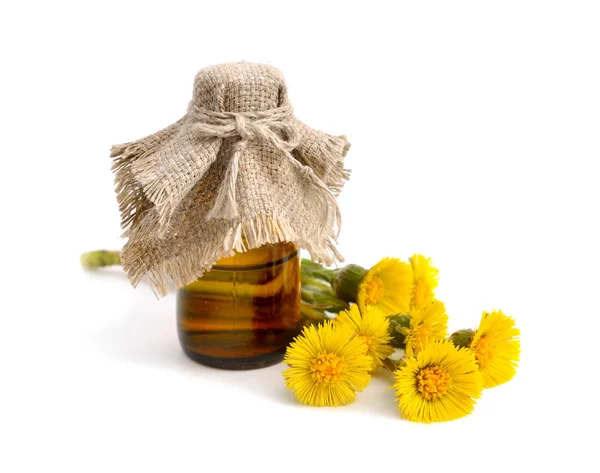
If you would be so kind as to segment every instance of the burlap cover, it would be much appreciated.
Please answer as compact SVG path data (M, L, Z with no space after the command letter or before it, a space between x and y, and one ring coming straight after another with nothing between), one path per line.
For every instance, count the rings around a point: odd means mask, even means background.
M333 136L311 129L293 116L283 75L273 66L243 62L213 66L201 70L195 77L193 95L185 116L165 129L134 142L113 146L111 154L124 235L129 239L122 252L122 264L134 287L145 277L157 294L164 295L172 288L182 287L198 278L221 258L269 243L289 241L308 251L314 260L327 264L343 260L335 248L341 220L335 198L350 175L342 163L350 145L344 136Z

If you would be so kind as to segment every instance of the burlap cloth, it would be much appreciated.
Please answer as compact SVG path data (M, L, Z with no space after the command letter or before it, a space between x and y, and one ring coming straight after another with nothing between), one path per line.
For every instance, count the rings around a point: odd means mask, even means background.
M201 70L195 77L193 97L183 118L163 130L134 142L113 146L111 154L124 235L129 239L122 252L122 264L134 287L145 277L159 296L192 282L208 270L221 258L269 243L292 242L308 251L314 260L327 264L342 260L335 247L341 221L335 197L350 175L342 163L350 145L344 136L333 136L311 129L293 116L283 75L273 66L243 62L213 66Z

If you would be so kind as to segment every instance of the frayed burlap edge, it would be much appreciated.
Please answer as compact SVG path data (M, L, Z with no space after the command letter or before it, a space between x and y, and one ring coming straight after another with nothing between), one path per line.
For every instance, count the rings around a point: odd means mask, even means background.
M161 130L136 141L111 146L110 156L113 160L111 168L114 174L115 190L121 216L121 226L125 231L122 237L127 237L129 228L136 226L145 212L152 208L155 204L134 175L132 167L135 162L153 153L176 135L186 119L185 115L180 120Z
M307 250L313 260L328 265L343 259L336 249L336 241L334 237L329 237L318 246L311 244L311 235L303 235L282 219L269 215L260 214L238 223L235 227L230 229L221 243L216 245L214 241L206 241L196 244L174 257L166 259L157 265L148 267L142 263L143 246L137 247L128 243L122 253L123 266L134 288L145 278L157 296L165 296L170 290L185 286L199 278L221 258L231 256L236 252L242 252L268 244L293 242L298 246Z

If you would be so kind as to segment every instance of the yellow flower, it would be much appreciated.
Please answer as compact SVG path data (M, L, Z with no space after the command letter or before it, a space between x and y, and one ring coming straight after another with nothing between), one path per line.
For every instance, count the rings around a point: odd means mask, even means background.
M520 354L520 330L515 327L515 322L513 318L505 315L502 311L493 311L490 313L484 312L481 319L480 325L469 340L468 347L473 351L482 374L485 388L495 387L508 381L514 377Z
M434 291L438 284L438 269L430 265L432 260L421 255L415 254L410 259L412 267L414 284L412 298L412 306L418 309L423 308L433 301L435 296Z
M375 368L382 365L383 360L393 353L394 349L389 345L391 338L389 334L389 320L380 312L372 306L368 306L361 312L357 305L352 305L349 310L342 311L336 316L335 321L350 328L357 337L366 343L368 349L367 354L373 358Z
M284 361L290 368L283 372L288 389L293 389L295 397L304 404L315 406L339 406L352 403L356 397L356 392L362 391L369 383L373 362L371 357L366 354L367 345L346 326L327 321L323 325L305 327L302 333L287 348Z
M402 332L405 336L405 355L412 356L421 349L426 346L431 342L445 339L447 335L447 328L448 318L444 304L440 301L435 300L426 307L422 309L413 309L410 314L410 322L408 327L402 329Z
M412 288L413 284L412 269L410 265L401 261L396 258L383 258L364 275L358 287L357 302L361 310L364 311L366 307L370 305L375 307L385 315L389 316L404 312L408 312L412 295Z
M428 423L453 420L464 416L472 412L476 400L480 396L482 389L482 378L476 363L474 353L468 349L456 347L452 342L445 340L432 343L419 352L416 357L406 358L403 365L394 373L396 381L394 385L396 392L399 410L402 416L411 421Z

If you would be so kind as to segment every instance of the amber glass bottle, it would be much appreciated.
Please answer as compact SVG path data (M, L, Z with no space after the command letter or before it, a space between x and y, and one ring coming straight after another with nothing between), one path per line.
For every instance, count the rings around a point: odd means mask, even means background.
M300 261L297 247L289 242L272 245L267 245L220 260L201 278L178 291L177 304L178 334L183 351L192 359L206 365L227 369L251 369L269 366L282 361L286 346L300 333Z

